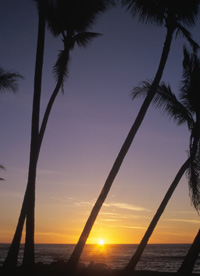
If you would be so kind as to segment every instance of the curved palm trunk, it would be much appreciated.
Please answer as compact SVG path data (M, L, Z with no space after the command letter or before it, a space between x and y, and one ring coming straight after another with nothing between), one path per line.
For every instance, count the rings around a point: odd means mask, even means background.
M37 162L38 156L34 158L35 154L37 141L38 137L39 121L40 101L41 89L42 71L43 63L44 45L45 33L45 19L44 8L41 1L39 3L39 11L38 34L37 44L36 61L35 67L34 90L33 108L32 117L32 123L31 144L31 148L29 166L29 176L26 190L23 201L22 206L15 233L7 256L4 262L4 266L8 267L12 267L17 265L17 261L18 257L20 244L23 228L27 214L28 208L29 210L30 199L35 200L29 193L33 194L29 187L33 185L35 187L36 172Z
M170 186L159 207L143 237L135 253L124 270L124 274L128 274L134 270L148 242L148 241L152 234L158 222L168 203L181 178L190 165L191 159L192 158L188 158L179 170L174 180Z
M23 266L32 269L32 268L34 264L34 223L35 217L34 219L35 203L35 193L36 175L38 156L37 152L35 156L32 153L32 157L30 161L29 172L27 188L26 199L26 232L24 250Z
M149 106L155 94L163 73L164 68L166 63L170 48L174 30L174 28L168 28L160 62L156 75L147 96L144 101L133 125L115 161L106 181L102 190L93 208L82 232L78 242L69 260L67 265L68 271L73 272L76 268L85 244L88 237L98 214L106 198L114 180L128 151L133 140L145 116Z
M193 242L193 243L190 248L181 265L177 273L179 275L191 275L195 264L200 252L200 230L199 230Z

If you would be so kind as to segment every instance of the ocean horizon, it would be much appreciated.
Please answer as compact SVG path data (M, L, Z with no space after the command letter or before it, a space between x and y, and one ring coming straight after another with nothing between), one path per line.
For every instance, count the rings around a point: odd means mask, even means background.
M180 266L191 244L148 244L144 251L142 256L136 268L138 270L147 270L163 272L176 272ZM138 245L139 244L106 244L102 245L94 244L86 244L81 257L80 262L84 263L87 267L91 262L104 264L108 266L107 267L115 269L123 269L129 261L131 257L134 253ZM41 262L45 264L50 264L57 261L67 261L69 258L76 244L35 244L35 263ZM0 267L4 261L8 251L10 244L4 243L0 243ZM18 265L22 264L23 252L23 243L20 247L19 257L18 261ZM198 258L194 268L194 273L200 273L200 258Z

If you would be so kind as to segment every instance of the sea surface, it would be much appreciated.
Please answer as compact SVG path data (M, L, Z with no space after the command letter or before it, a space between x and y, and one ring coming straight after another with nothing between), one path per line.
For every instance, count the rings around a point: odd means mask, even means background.
M189 244L149 244L146 248L141 259L136 268L138 270L148 270L157 271L176 272L181 264L183 259L187 252L190 246ZM108 244L102 245L104 246L87 244L85 247L81 257L81 261L87 265L91 262L99 263L103 263L112 268L122 269L128 262L138 246L133 244L128 245L116 244L112 245ZM70 256L75 245L69 244L35 244L35 261L44 263L49 264L55 261L62 260L68 260L69 256ZM0 265L2 265L7 253L9 248L9 244L0 244ZM197 261L193 272L200 273L200 257ZM20 249L19 264L22 262L23 244Z

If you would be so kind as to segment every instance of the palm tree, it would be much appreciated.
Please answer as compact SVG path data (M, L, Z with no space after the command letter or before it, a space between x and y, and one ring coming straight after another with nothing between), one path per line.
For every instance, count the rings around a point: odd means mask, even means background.
M178 275L191 275L195 264L198 257L199 257L200 247L200 228L192 244L189 249L189 250L184 259L179 269L178 270Z
M44 53L45 31L45 13L47 1L42 1L38 0L37 3L39 20L38 21L38 28L37 47L35 67L34 86L33 100L32 115L32 120L31 141L29 163L29 171L28 182L23 202L18 222L13 239L6 258L4 262L4 266L9 268L17 266L17 261L18 257L20 244L23 228L27 214L28 204L30 191L29 185L31 178L35 181L34 177L30 175L34 175L34 172L30 173L36 165L33 166L33 161L32 160L36 159L34 155L34 148L36 148L39 125L39 114L40 106L41 86L42 77L43 57ZM34 162L37 163L37 161ZM35 172L36 175L36 169Z
M126 267L125 268L125 273L129 273L134 270L144 250L146 245L169 201L183 174L187 171L188 180L190 192L190 196L193 204L197 211L200 209L200 179L199 175L200 171L200 106L198 93L200 89L200 61L195 54L190 55L184 47L183 77L182 85L180 89L179 100L176 97L172 92L170 86L163 83L159 86L157 93L154 98L153 102L158 107L163 107L165 112L176 121L178 125L186 123L191 134L190 136L189 155L187 159L179 170L174 180L170 186L150 224L143 237L136 251ZM143 82L143 85L134 89L133 95L133 99L139 95L145 96L152 84L148 82Z
M196 0L191 2L187 1L183 2L179 0L169 1L162 0L158 1L152 0L122 0L123 5L127 5L132 14L135 15L139 14L139 19L144 22L156 23L159 25L165 25L167 29L167 32L158 69L152 84L136 118L125 140L106 180L102 190L92 210L71 256L68 263L69 267L76 267L85 244L98 214L108 194L114 180L117 174L135 136L145 116L149 106L156 92L163 73L170 49L173 36L175 30L183 32L183 34L193 46L195 48L197 48L197 44L192 40L190 33L180 24L185 24L189 26L194 24L198 13L198 9L200 1Z
M30 151L29 170L27 186L18 223L11 247L7 257L5 261L5 265L9 265L16 266L20 242L24 223L26 217L26 232L24 253L23 264L25 267L32 268L34 264L34 231L35 209L35 191L37 164L41 146L52 107L54 103L59 91L63 86L65 80L68 74L68 65L70 57L70 53L76 44L82 47L86 47L92 39L100 35L100 34L86 31L94 22L97 15L105 10L109 2L108 0L87 1L79 0L74 0L66 1L62 0L48 1L38 0L39 19L38 30L38 39L35 72L34 92L32 118L31 146ZM40 111L41 82L42 76L42 70L44 46L45 28L45 19L47 20L49 29L54 36L62 35L63 47L64 49L59 53L57 61L54 67L54 73L57 82L47 105L41 124L39 119Z

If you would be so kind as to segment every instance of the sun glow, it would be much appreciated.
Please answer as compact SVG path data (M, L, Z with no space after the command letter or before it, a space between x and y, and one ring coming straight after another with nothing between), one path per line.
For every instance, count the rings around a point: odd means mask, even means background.
M98 242L99 245L102 246L104 245L104 240L103 239L99 239Z

